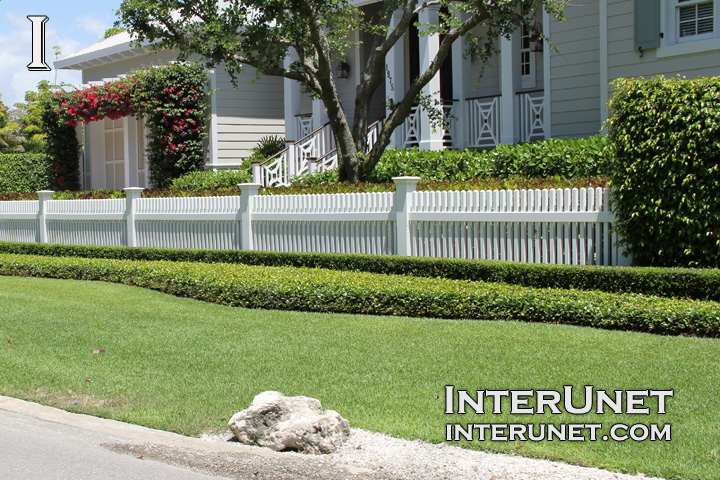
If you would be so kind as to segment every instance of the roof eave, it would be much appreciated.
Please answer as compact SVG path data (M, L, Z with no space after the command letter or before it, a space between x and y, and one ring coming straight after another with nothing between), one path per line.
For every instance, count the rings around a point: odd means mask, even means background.
M140 48L130 46L135 41L130 41L101 50L86 53L81 55L73 56L54 61L54 68L59 69L82 70L115 62L129 58L145 55L149 52L144 48L150 43L146 43Z

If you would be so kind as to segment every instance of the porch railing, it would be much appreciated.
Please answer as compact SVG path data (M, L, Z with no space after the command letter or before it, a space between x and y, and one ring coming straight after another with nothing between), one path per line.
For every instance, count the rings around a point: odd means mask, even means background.
M466 119L468 123L468 147L473 148L481 148L494 147L500 143L500 96L486 96L466 99Z
M328 123L297 141L287 141L287 147L277 154L263 162L253 163L253 181L264 186L285 186L290 185L290 178L308 172L308 158L319 158L324 157L335 148L335 140L334 135Z
M296 125L298 137L302 138L308 135L313 131L312 127L313 123L312 115L296 115L296 121L297 125Z
M518 93L518 103L520 127L519 138L521 142L529 142L535 140L541 140L545 139L545 127L544 116L545 102L544 93L541 89L536 91Z

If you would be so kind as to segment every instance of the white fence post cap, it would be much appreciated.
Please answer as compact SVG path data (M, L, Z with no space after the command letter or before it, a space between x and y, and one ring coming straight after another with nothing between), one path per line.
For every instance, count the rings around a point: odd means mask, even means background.
M398 177L393 177L392 179L394 183L399 184L414 184L418 183L421 179L420 177L410 176L402 176Z
M262 184L258 183L240 183L242 184L238 184L238 185L242 192L257 193L262 186Z

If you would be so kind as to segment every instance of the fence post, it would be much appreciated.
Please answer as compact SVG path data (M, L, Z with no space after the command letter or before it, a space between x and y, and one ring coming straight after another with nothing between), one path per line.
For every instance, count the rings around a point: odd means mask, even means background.
M261 161L257 160L259 161L253 161L251 165L252 165L252 179L253 183L262 184L262 168Z
M396 214L396 223L397 255L411 256L410 221L411 193L415 192L417 184L420 180L420 177L414 177L406 176L404 177L393 177L392 180L396 185L396 189L394 197L394 210Z
M135 219L134 215L137 207L136 204L136 200L140 199L144 188L138 187L127 187L123 190L126 192L126 202L125 215L127 224L126 225L126 246L133 247L137 247L137 240Z
M318 159L315 157L309 156L308 158L307 156L308 166L308 171L307 173L311 175L317 173L318 171Z
M54 191L46 190L37 192L39 199L38 222L39 220L39 239L40 243L49 243L48 239L47 230L46 214L47 212L47 202L51 200Z
M254 206L254 197L258 196L259 188L262 186L258 183L243 183L238 185L241 190L240 212L241 228L241 242L240 249L245 250L253 250L252 219L252 210Z

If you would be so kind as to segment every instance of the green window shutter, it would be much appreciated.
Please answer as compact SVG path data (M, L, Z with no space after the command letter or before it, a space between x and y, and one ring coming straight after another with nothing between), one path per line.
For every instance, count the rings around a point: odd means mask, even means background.
M657 0L635 0L635 50L641 48L644 50L659 47L661 35L660 22L660 15L661 1Z

